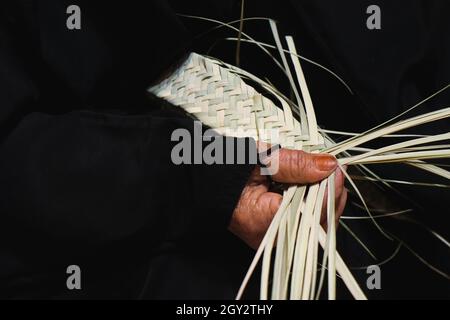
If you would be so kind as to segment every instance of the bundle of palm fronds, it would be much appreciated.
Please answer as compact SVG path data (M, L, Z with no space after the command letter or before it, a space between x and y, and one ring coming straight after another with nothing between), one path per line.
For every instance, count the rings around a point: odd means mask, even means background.
M288 99L269 83L239 68L215 59L193 53L183 67L158 86L151 88L151 91L179 106L222 134L237 136L249 136L269 144L279 144L283 147L316 153L325 152L335 155L339 161L339 165L358 166L367 179L379 180L378 176L368 169L366 165L399 162L450 180L450 172L424 160L440 158L450 158L450 147L440 142L450 139L450 132L435 135L410 138L404 141L376 149L364 148L363 144L378 138L389 136L406 129L450 117L450 107L405 119L399 120L408 112L420 105L423 101L395 118L361 134L354 134L344 141L336 143L328 136L327 131L318 127L312 101L296 48L292 37L286 37L287 49L283 47L275 22L269 21L281 60L280 66L288 78L295 97L295 102ZM262 269L260 291L260 299L318 299L327 274L328 299L336 299L336 274L340 277L355 299L366 299L365 295L336 249L336 231L334 174L327 179L318 184L290 186L283 194L283 201L266 234L245 277L237 297L241 297L254 270L262 258ZM355 191L373 222L386 237L391 237L378 225L357 186L346 172L342 170ZM327 196L327 231L321 227L321 208ZM242 40L251 41L265 50L264 45L248 37ZM246 82L256 84L265 95L261 94ZM277 138L263 133L268 131L277 130ZM293 68L292 72L288 62L290 58ZM409 135L394 135L402 138ZM321 266L320 275L317 266ZM319 246L323 249L321 256Z

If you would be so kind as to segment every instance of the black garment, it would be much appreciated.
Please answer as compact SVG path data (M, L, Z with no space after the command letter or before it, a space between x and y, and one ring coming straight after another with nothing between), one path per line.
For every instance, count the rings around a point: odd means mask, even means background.
M146 93L146 88L189 51L189 35L165 1L151 0L128 3L105 1L14 1L0 5L0 28L0 297L15 298L139 298L178 298L211 297L232 298L236 291L235 285L225 277L228 271L221 261L220 249L224 238L231 237L226 228L238 198L252 169L253 165L173 165L170 157L172 145L171 134L176 128L184 128L193 133L193 120L172 106ZM82 272L82 291L69 291L66 287L66 268L70 265L80 265ZM81 8L81 30L69 30L66 26L66 8L74 3ZM225 276L214 281L214 270L220 265Z

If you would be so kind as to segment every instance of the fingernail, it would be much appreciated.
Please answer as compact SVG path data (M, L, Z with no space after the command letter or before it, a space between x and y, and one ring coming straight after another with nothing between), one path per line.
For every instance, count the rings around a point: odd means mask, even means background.
M321 171L330 171L336 168L337 166L337 161L335 157L331 155L327 154L322 154L324 155L319 155L315 157L315 164L317 168Z

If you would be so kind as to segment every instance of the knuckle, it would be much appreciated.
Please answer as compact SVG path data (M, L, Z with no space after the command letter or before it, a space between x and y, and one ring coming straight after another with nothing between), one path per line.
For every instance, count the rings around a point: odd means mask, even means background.
M293 151L292 153L290 165L291 165L291 172L295 180L299 180L302 176L307 168L306 167L306 162L305 158L306 153L303 151Z
M304 169L306 169L307 163L307 153L306 153L303 151L299 151L295 153L296 155L296 160L295 158L297 168Z

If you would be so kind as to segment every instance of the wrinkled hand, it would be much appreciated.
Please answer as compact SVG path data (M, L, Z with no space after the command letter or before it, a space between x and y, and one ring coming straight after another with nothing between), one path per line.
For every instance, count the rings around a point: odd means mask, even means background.
M262 176L258 165L253 172L243 191L233 214L229 230L239 237L251 247L255 249L259 246L270 224L282 201L282 197L279 193L269 192L269 186L270 182L267 176ZM336 200L336 215L338 220L346 205L347 191L344 187L344 181L345 177L341 171L337 167L337 161L333 156L326 154L312 154L301 151L284 149L279 149L279 164L278 171L270 177L274 181L289 184L310 184L318 182L326 178L336 170L335 188ZM326 197L323 205L321 221L322 225L326 225Z

